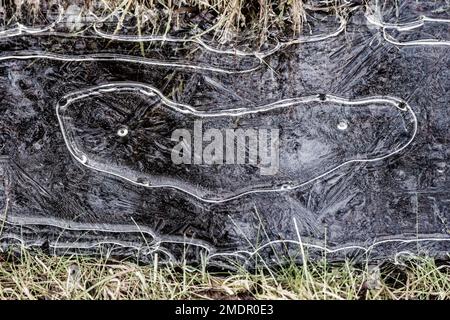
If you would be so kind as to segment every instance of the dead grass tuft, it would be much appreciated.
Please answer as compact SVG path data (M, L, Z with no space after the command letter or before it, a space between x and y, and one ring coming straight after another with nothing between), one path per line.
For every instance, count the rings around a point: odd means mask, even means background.
M355 266L348 262L337 265L329 265L325 262L315 263L308 263L306 267L291 265L270 270L263 268L251 272L242 270L232 273L208 272L203 268L198 269L187 266L170 266L148 265L140 266L132 262L79 256L58 257L41 254L32 254L24 249L20 257L5 254L0 257L0 299L190 299L450 299L450 266L443 264L439 265L432 258L420 257L410 258L400 265L368 266Z
M181 30L193 30L205 33L211 32L220 42L226 42L241 37L244 33L247 37L258 39L261 44L272 34L286 34L290 36L297 36L308 23L308 17L307 10L318 10L303 0L96 0L80 0L76 1L62 0L0 0L0 9L13 15L7 21L15 21L18 16L29 14L33 15L35 20L46 15L40 11L47 10L57 3L61 3L66 11L70 7L79 7L81 11L68 10L85 17L105 17L112 14L118 17L116 33L130 21L138 32L143 32L160 35ZM327 11L331 14L338 14L344 3L337 0L321 6L321 10Z

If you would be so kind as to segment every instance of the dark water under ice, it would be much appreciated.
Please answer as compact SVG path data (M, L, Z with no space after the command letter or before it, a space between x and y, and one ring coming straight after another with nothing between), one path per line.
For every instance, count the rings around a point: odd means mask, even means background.
M330 260L346 258L384 260L403 252L426 253L442 259L450 249L449 115L450 81L450 5L448 1L405 1L398 7L373 3L369 8L356 4L348 5L344 21L317 11L311 13L311 25L298 40L269 41L259 52L242 44L235 51L205 39L185 42L176 34L164 42L154 37L137 38L133 29L114 35L106 20L71 37L67 33L73 25L68 15L58 18L57 12L48 15L48 21L32 29L25 23L5 26L0 34L0 205L3 223L0 237L3 249L18 243L31 247L42 247L52 253L79 252L88 254L108 250L119 256L132 256L149 262L157 252L160 261L173 261L185 256L192 263L207 257L212 264L230 266L230 259L251 264L255 256L273 262L289 257L299 258L299 243L314 257L327 252ZM279 154L276 171L263 175L261 163L172 163L171 151L177 143L171 139L175 129L186 129L193 137L195 126L201 123L202 129L264 130L268 134L275 131ZM235 144L236 149L249 156L251 146ZM142 57L139 41L145 44L146 56Z

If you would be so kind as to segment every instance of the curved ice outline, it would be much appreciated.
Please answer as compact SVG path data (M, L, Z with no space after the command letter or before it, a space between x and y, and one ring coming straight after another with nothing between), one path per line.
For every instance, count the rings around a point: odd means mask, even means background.
M169 262L176 262L177 260L171 253L160 246L166 243L175 243L195 246L203 249L207 251L206 263L210 263L211 259L217 257L234 257L246 260L251 258L256 255L262 250L276 244L281 244L286 243L299 245L300 247L309 248L320 250L328 254L349 250L361 250L364 254L368 254L373 249L377 246L387 243L405 243L403 244L426 242L450 242L450 237L444 237L437 234L424 234L420 238L418 234L414 237L392 238L389 236L385 236L378 240L367 246L355 245L349 245L329 247L315 243L310 243L303 241L299 233L296 218L292 219L298 240L290 239L268 241L252 250L238 250L231 252L218 252L209 242L183 236L160 236L151 228L147 226L140 226L131 218L134 224L121 224L99 223L96 228L87 227L85 223L73 222L66 222L60 219L51 219L52 223L46 219L38 218L23 218L8 220L4 223L14 226L49 226L61 229L60 235L54 242L48 245L55 249L76 249L80 247L78 242L74 242L66 243L62 245L58 242L65 230L76 231L98 231L108 233L138 233L142 235L148 235L154 239L153 243L148 243L139 246L134 244L136 242L117 240L110 240L96 241L80 248L85 249L98 247L104 244L111 244L125 248L131 248L142 254L147 256L152 255L159 251L165 253L169 258ZM0 240L11 238L18 241L25 247L38 246L43 245L37 241L27 245L24 240L12 234L8 235L0 235ZM395 254L395 259L404 251ZM231 216L227 217L232 220Z
M257 70L261 67L261 63L252 68L240 70L233 70L216 67L207 66L199 64L154 60L142 57L116 54L95 54L71 55L43 52L37 52L21 51L20 54L16 54L4 56L0 56L0 61L13 60L46 59L58 61L76 61L80 62L99 61L116 61L168 67L208 71L227 74L238 74L252 72ZM49 32L63 19L63 8L60 6L59 16L57 20L45 28L41 29L33 28L29 28L20 24L18 28L9 29L4 31L0 31L0 38L7 38L25 34L36 35L56 34L67 37L72 37L74 35L67 33L55 33Z
M450 237L441 236L437 234L424 234L420 237L391 238L386 236L377 241L373 241L370 245L365 246L349 244L349 245L329 247L315 243L311 243L302 241L308 237L301 237L298 232L297 219L293 218L293 224L297 233L298 240L293 239L277 240L268 241L252 250L238 250L230 252L219 252L212 246L208 242L200 240L178 236L164 239L156 235L151 228L145 226L131 225L124 225L102 224L103 228L88 228L82 223L62 223L56 221L52 223L45 222L39 223L34 222L21 224L17 222L6 221L7 224L15 226L22 226L45 225L62 229L61 236L65 230L78 231L96 231L112 233L137 233L149 235L155 239L155 242L139 246L130 241L112 240L95 241L95 242L81 247L81 249L86 249L95 248L105 244L112 244L120 247L133 249L147 256L155 253L158 251L162 252L169 257L169 262L176 262L177 260L171 253L160 246L166 243L175 243L195 246L203 249L207 252L206 263L209 264L211 259L219 257L234 257L247 260L259 254L261 250L265 249L277 244L293 244L305 248L319 250L328 254L351 250L360 250L365 254L369 254L371 250L380 245L388 243L416 244L424 242L450 242ZM23 247L28 248L43 245L37 241L28 245L25 240L12 234L0 235L0 240L9 239L13 239L21 243ZM58 239L56 241L49 243L50 247L55 249L75 249L80 248L77 241L63 244L59 244ZM400 253L405 253L405 251L395 253L395 260ZM118 231L117 226L123 229ZM302 253L300 249L298 253Z
M378 27L382 28L383 34L384 39L390 43L399 46L421 46L419 45L428 46L450 46L450 41L443 41L432 39L425 39L417 40L413 41L401 42L397 40L388 34L387 30L392 29L399 31L409 31L424 26L426 22L437 23L445 23L450 24L450 19L431 18L426 16L421 16L416 20L409 22L397 24L389 23L384 22L381 16L373 13L369 13L369 10L367 10L365 16L369 23Z
M336 15L339 20L339 27L334 32L327 34L321 34L310 36L305 36L285 42L281 42L277 41L274 48L263 51L258 51L248 52L235 49L220 50L209 45L199 36L195 36L188 38L181 38L152 35L145 36L133 35L120 35L110 34L100 31L97 26L98 23L102 23L103 21L93 23L93 31L99 36L103 38L116 41L131 42L165 42L184 43L188 42L195 43L210 52L221 54L226 54L244 57L253 56L261 60L290 45L297 44L315 42L326 40L335 37L344 31L348 21L340 15ZM108 17L103 20L106 21Z
M335 37L345 30L347 20L340 15L337 15L340 21L340 26L336 31L330 34L317 35L293 40L281 43L277 41L277 45L273 48L269 50L261 52L246 52L238 50L220 50L212 47L205 43L202 39L194 37L185 39L162 36L135 37L127 38L130 36L116 36L103 33L97 29L97 24L107 20L111 16L115 14L114 12L92 25L95 32L99 37L112 40L128 42L145 42L149 41L158 42L180 42L178 43L192 42L196 43L208 51L219 54L226 54L243 57L256 57L259 61L258 65L252 68L240 70L231 70L218 67L205 66L198 64L152 60L147 58L129 56L117 54L98 54L70 55L42 52L32 52L22 51L21 54L17 54L0 57L0 61L15 59L21 60L36 59L46 59L60 61L77 61L81 62L94 61L116 61L152 65L208 71L227 74L238 74L249 73L257 70L262 66L264 58L273 54L290 45L303 43L316 42ZM0 32L0 39L24 34L39 35L48 34L63 18L63 9L61 5L58 20L47 27L43 29L38 29L28 28L21 25L17 31L9 34ZM60 33L61 36L74 36L66 33ZM88 27L85 31L91 27Z
M150 59L142 57L117 54L104 54L100 53L96 54L72 55L33 51L21 51L16 54L0 56L0 61L14 60L47 59L57 61L74 61L81 62L104 61L117 61L129 63L133 63L166 67L170 67L195 70L207 71L226 74L241 74L251 72L258 70L261 66L261 63L252 68L240 70L233 70L199 64L178 62L174 62ZM59 5L59 16L57 20L45 28L41 29L29 28L19 24L19 28L10 29L0 32L0 39L12 37L24 34L39 35L54 34L51 30L62 20L64 9ZM73 35L66 33L56 33L62 36L73 36Z
M260 64L253 68L240 70L232 70L215 67L206 66L199 64L166 61L150 59L136 56L136 57L126 55L114 54L96 54L74 55L59 54L43 52L33 52L23 51L18 54L4 56L0 56L0 61L14 60L47 59L57 61L65 61L70 62L74 61L79 62L93 62L97 61L106 62L116 61L123 62L166 67L171 67L185 69L197 70L214 72L226 74L241 74L251 72L258 70L261 66Z
M129 82L122 82L118 83L110 83L97 86L87 89L70 93L61 98L67 102L60 106L61 99L56 106L56 113L60 127L67 149L76 160L87 168L115 176L137 185L149 188L170 188L178 190L204 202L211 203L221 203L233 200L249 194L288 191L300 188L320 179L346 165L353 163L369 163L379 161L387 158L399 153L409 146L415 138L418 128L418 121L414 112L407 102L396 97L382 96L377 96L353 100L343 98L330 95L316 95L286 99L265 105L252 109L244 108L213 112L207 112L199 111L191 106L174 102L168 99L158 90L148 85L139 83ZM257 189L243 192L231 197L220 199L212 199L204 198L182 188L172 185L151 185L147 182L142 183L128 178L118 173L113 172L97 168L89 164L88 158L83 153L72 146L67 135L66 126L60 112L65 110L72 102L95 95L123 90L127 90L136 91L148 96L158 96L165 105L174 110L183 114L191 114L199 117L238 116L246 114L252 114L290 106L299 103L318 102L329 101L354 106L369 103L384 103L389 104L401 111L410 113L414 122L413 132L409 140L402 146L396 149L390 153L380 157L365 159L356 159L348 160L321 174L305 182L291 185L282 185L281 187L269 189Z
M63 6L59 4L58 7L58 18L53 22L43 28L38 28L28 27L18 22L16 23L17 27L12 28L0 31L0 38L7 38L26 34L33 35L51 31L54 27L62 21L63 17L64 10Z

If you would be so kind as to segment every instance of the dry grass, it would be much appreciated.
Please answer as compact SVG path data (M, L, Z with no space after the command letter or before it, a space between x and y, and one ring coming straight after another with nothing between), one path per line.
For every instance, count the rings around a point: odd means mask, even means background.
M154 26L166 23L168 29L175 29L180 28L183 17L188 15L188 18L199 17L211 24L209 30L215 30L223 37L228 37L232 34L251 31L257 34L264 35L272 30L290 26L294 32L299 31L306 20L304 0L282 0L278 1L272 0L158 0L101 0L108 12L118 10L125 14L129 13L135 16L141 15L141 21L146 21L150 16ZM330 5L330 10L338 8Z
M271 269L263 268L250 272L243 270L233 273L206 272L204 268L150 265L140 266L132 262L79 256L55 257L23 251L19 257L6 254L0 255L0 299L201 299L413 299L450 299L450 266L437 264L432 258L414 257L401 265L377 267L365 265L357 266L347 263L331 266L324 262L299 266L293 265ZM104 16L115 11L120 12L116 32L126 20L127 15L134 17L139 32L165 33L185 27L196 28L197 17L208 25L204 32L213 31L220 40L229 40L242 32L250 32L256 38L264 40L275 30L289 30L294 34L300 33L307 19L305 4L302 0L140 0L100 0ZM20 4L31 7L37 13L35 6L41 2L36 0L1 0L1 7ZM94 10L92 1L84 1L83 5L86 11ZM339 13L338 5L331 5L329 11Z
M41 254L31 254L24 250L20 257L3 254L0 259L0 299L450 299L450 265L437 265L431 258L412 257L402 265L366 266L358 267L348 263L331 266L322 263L308 264L305 268L293 265L270 270L262 269L251 272L241 270L234 273L207 272L187 266L182 267L149 265L140 266L132 262L77 256L58 257Z
M162 35L182 29L213 34L223 42L238 38L243 34L263 42L270 34L288 33L292 36L299 34L307 22L308 18L307 10L318 9L306 4L304 0L80 0L76 1L62 0L0 0L0 14L13 15L6 20L14 23L18 16L27 14L33 16L37 20L45 15L44 11L49 10L50 5L54 3L61 3L66 11L69 6L77 6L82 9L78 14L86 17L94 14L98 17L106 17L112 14L116 17L117 26L116 31L125 26L129 27L128 21L140 31L144 29L146 33ZM326 7L321 9L337 15L344 6L338 1L330 1Z

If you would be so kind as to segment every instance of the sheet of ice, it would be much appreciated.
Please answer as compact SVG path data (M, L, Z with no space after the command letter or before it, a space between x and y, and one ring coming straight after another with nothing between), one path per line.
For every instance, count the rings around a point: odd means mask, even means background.
M67 147L74 158L88 168L116 176L140 186L152 188L175 188L202 200L210 202L223 202L253 193L293 190L311 183L346 165L379 161L399 153L413 141L417 130L417 120L410 106L398 99L389 97L373 97L351 100L319 94L312 96L288 99L257 107L226 110L218 112L197 111L189 105L177 104L163 96L157 89L143 84L133 83L113 83L76 92L63 97L63 104L57 106L56 111ZM173 138L175 131L181 129L187 132L186 146L180 147L190 154L182 164L173 160L173 151L180 142ZM274 150L266 150L270 144ZM123 108L128 104L134 107Z
M197 43L148 41L148 56L142 57L133 39L106 39L87 30L74 37L68 37L65 29L0 36L0 184L1 244L3 248L19 243L30 247L39 246L53 253L76 252L90 254L105 250L150 262L157 253L161 262L185 259L196 263L207 257L212 264L231 267L230 260L252 264L254 256L273 264L287 257L300 260L299 243L309 250L310 258L326 256L331 261L345 258L385 260L407 251L414 254L425 252L444 259L449 250L449 127L450 57L448 43L448 1L425 1L396 1L400 6L392 6L390 2L372 1L370 8L358 1L347 2L345 31L316 41L302 41L285 46L262 58L244 46L240 56L231 56L229 46L206 48ZM233 128L271 125L280 131L280 175L252 175L261 168L250 166L180 166L178 175L164 152L172 129L185 127L191 131L196 119L201 119L205 128L225 128L239 117ZM336 32L336 19L318 20L315 31ZM172 179L170 186L153 188L141 183L162 176ZM91 92L96 87L99 94L81 97L80 93ZM71 151L74 147L85 152L85 158ZM275 187L276 192L258 192ZM142 113L141 122L132 116ZM106 170L98 171L100 163Z

